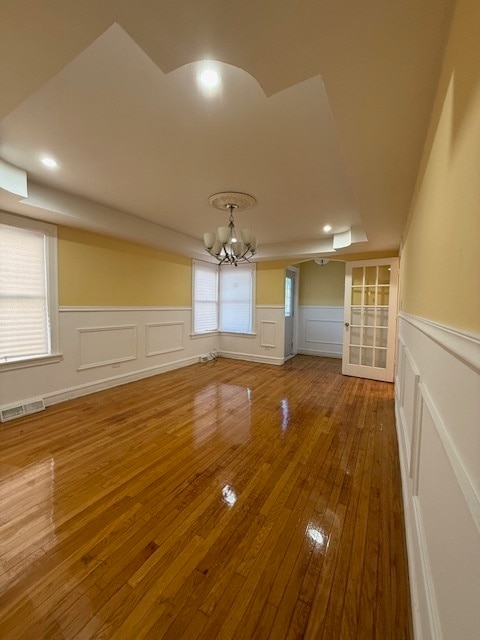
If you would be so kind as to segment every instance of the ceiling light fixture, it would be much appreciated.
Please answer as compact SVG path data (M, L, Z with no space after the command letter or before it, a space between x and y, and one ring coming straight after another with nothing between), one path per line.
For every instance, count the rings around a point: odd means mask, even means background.
M215 70L211 68L206 68L199 74L198 78L201 84L206 88L211 89L217 87L220 83L220 77L219 73Z
M331 225L328 225L328 224L323 227L323 231L326 233L330 232L332 229Z
M58 164L56 160L50 157L44 156L41 160L42 164L43 164L47 167L52 169L58 167Z
M228 264L236 266L240 263L250 262L251 258L255 255L257 246L257 239L252 230L247 228L241 230L241 241L237 235L233 214L234 211L243 211L255 205L256 201L254 197L247 194L234 192L223 192L212 195L209 199L209 203L216 208L230 213L228 226L219 227L216 234L208 232L203 235L205 247L209 254L217 259L220 264Z

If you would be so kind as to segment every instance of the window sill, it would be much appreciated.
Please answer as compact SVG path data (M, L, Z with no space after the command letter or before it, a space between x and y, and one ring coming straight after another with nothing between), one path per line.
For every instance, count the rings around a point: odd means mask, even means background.
M255 338L258 334L254 332L248 333L244 332L222 331L211 331L213 332L198 333L194 333L190 334L191 339L195 339L216 336L229 336L236 337Z
M198 333L191 333L190 335L191 339L196 339L210 337L219 335L219 331L208 331L210 332Z
M0 362L0 372L8 371L43 365L57 363L63 360L63 353L56 353L51 355L34 357L26 359L13 360L5 362Z
M240 337L250 338L254 338L258 335L256 333L252 332L247 333L245 332L222 331L221 332L220 330L219 335L225 336Z

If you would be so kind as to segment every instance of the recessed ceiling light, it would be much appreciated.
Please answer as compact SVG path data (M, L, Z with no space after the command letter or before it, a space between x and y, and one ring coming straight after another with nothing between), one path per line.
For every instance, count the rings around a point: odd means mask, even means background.
M330 232L332 229L331 225L328 225L328 224L323 227L323 231L326 233Z
M58 164L56 160L50 157L44 156L41 160L42 164L49 168L57 168Z
M215 70L211 68L207 68L200 72L198 78L200 82L205 88L212 89L216 87L220 84L221 79L219 73Z

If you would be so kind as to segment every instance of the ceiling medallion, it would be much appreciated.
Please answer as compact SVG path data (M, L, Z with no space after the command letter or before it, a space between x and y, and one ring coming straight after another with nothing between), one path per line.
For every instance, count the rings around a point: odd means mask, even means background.
M236 232L233 212L246 210L256 204L255 198L247 194L235 192L223 192L212 195L209 199L209 203L214 207L220 210L229 212L229 225L217 228L217 233L204 233L204 240L205 247L209 254L216 258L220 264L228 264L236 266L240 263L250 262L251 258L255 255L257 246L257 239L252 230L247 228L241 230L241 240Z

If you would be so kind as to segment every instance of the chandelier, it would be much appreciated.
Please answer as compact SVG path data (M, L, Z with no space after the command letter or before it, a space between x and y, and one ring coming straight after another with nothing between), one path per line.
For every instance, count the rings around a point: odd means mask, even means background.
M203 237L205 247L209 254L217 259L220 264L228 264L236 266L240 263L250 262L251 258L255 255L257 246L257 239L251 228L242 229L239 237L235 228L235 224L233 215L234 211L242 211L251 207L256 203L255 198L247 194L232 192L223 192L212 195L209 199L209 203L216 208L230 213L228 226L219 227L216 233L205 233Z

